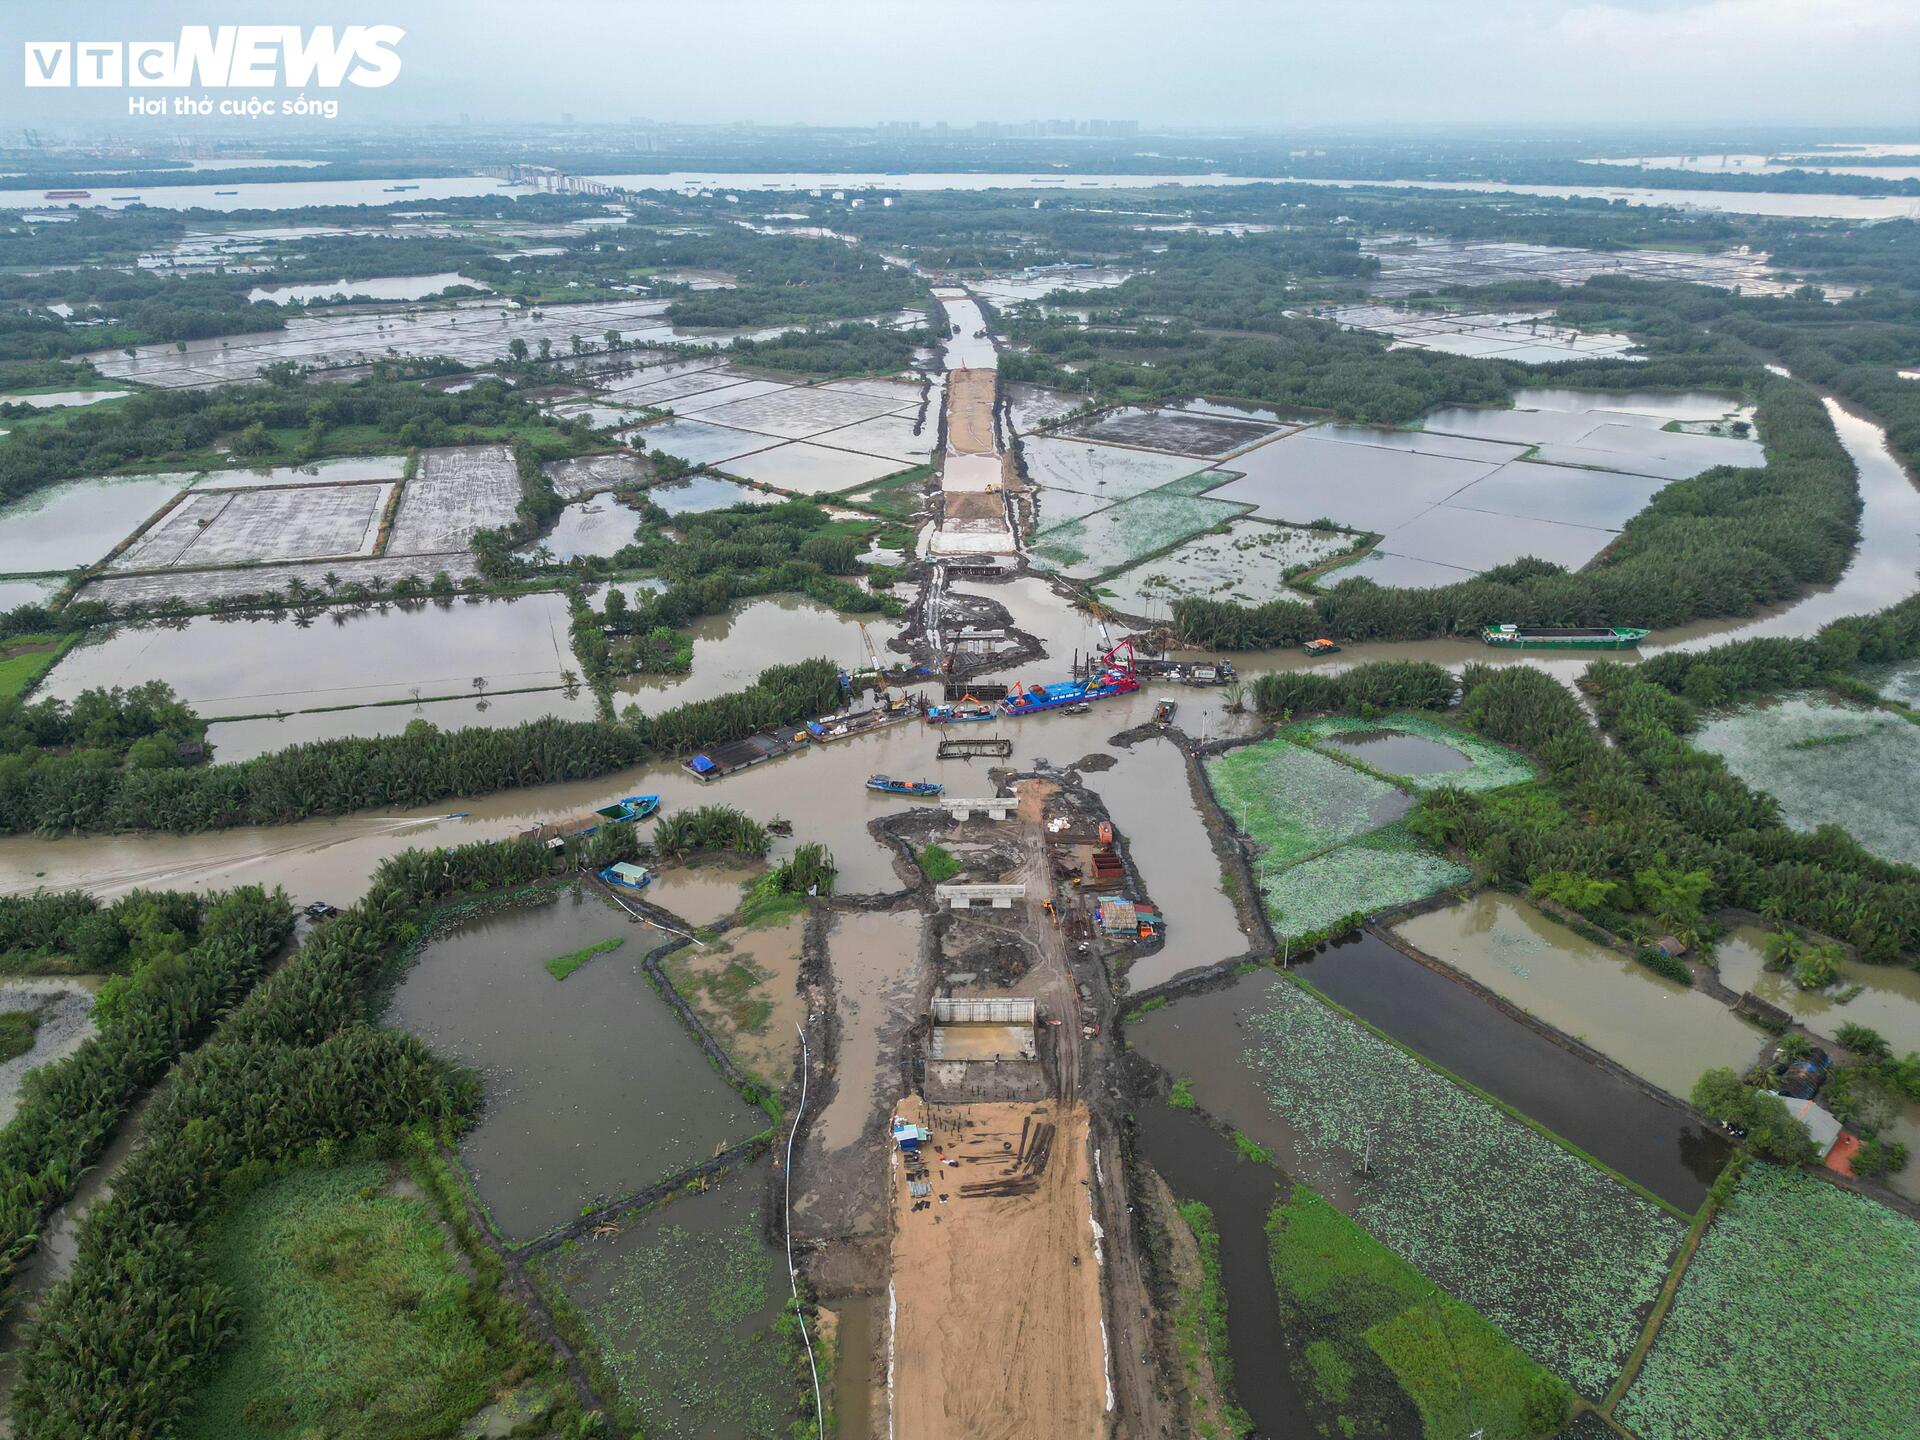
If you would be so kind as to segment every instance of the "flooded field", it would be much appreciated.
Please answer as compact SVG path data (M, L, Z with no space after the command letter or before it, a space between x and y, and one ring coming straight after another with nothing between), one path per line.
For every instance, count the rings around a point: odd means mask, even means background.
M1418 962L1369 933L1347 938L1294 969L1307 983L1391 1037L1538 1122L1683 1210L1696 1210L1731 1151L1725 1136L1698 1123L1679 1105L1663 1101L1568 1050L1458 982ZM1194 1007L1182 1032L1197 1043L1211 1021L1224 1034L1260 986L1252 976L1242 987L1181 1001L1181 1008ZM1198 1075L1207 1062L1196 1053L1183 1060L1184 1072Z
M140 535L111 563L111 569L136 571L372 556L394 493L392 481L303 487L223 491L197 486Z
M1602 250L1501 241L1475 241L1421 235L1362 240L1361 249L1380 260L1381 270L1367 288L1376 296L1399 297L1451 288L1502 285L1549 279L1565 286L1577 286L1598 275L1623 275L1646 280L1680 280L1740 290L1745 294L1782 294L1798 282L1771 269L1762 255L1649 249Z
M98 561L140 524L193 482L192 474L176 473L121 478L77 481L46 487L0 510L0 573L29 574L75 569Z
M541 1287L561 1293L584 1327L602 1369L613 1380L621 1410L645 1435L666 1440L759 1440L787 1434L793 1395L788 1340L773 1330L789 1295L784 1259L762 1236L761 1200L768 1181L764 1162L727 1177L705 1193L682 1193L654 1210L622 1221L613 1235L588 1239L536 1262Z
M617 713L636 703L647 713L745 688L768 666L821 655L851 670L862 664L863 648L858 621L802 596L787 594L738 602L723 614L703 617L686 628L693 638L693 665L690 675L633 675L614 680L614 704ZM882 649L899 624L876 618L867 621L869 634Z
M1592 1395L1607 1389L1633 1345L1642 1307L1654 1298L1685 1227L1683 1221L1557 1143L1479 1098L1273 972L1249 977L1238 1014L1188 1020L1190 997L1136 1020L1128 1030L1134 1048L1172 1074L1191 1076L1193 1096L1208 1112L1273 1150L1277 1161L1428 1277L1476 1310L1537 1360Z
M70 700L83 690L164 680L203 716L221 718L532 688L561 688L576 665L570 646L570 615L563 596L544 594L501 600L396 603L365 609L332 608L309 622L283 614L226 616L116 626L72 650L46 675L43 693Z
M1325 316L1346 328L1362 329L1391 338L1390 348L1415 348L1477 358L1495 358L1530 364L1588 359L1627 358L1635 343L1624 334L1586 332L1551 322L1552 310L1450 311L1382 305L1339 306Z
M729 508L741 503L770 503L777 498L745 485L707 475L700 475L679 481L657 484L649 488L647 497L671 515L702 513Z
M72 1054L97 1032L91 1016L94 1000L93 987L82 980L55 978L0 980L0 1013L24 1012L33 1016L34 1029L29 1050L0 1064L0 1127L11 1120L18 1106L22 1083L29 1072Z
M1385 537L1352 571L1387 585L1442 585L1527 554L1577 569L1593 558L1670 481L1719 465L1760 466L1765 454L1755 440L1662 430L1668 419L1703 419L1699 395L1677 394L1667 409L1612 410L1603 392L1525 391L1533 408L1505 410L1450 408L1427 415L1421 431L1395 431L1345 424L1319 425L1245 451L1231 462L1243 475L1209 494L1209 499L1248 502L1260 517L1300 524L1322 517ZM1715 418L1737 414L1738 397L1707 397ZM1621 397L1648 404L1658 396Z
M1249 519L1232 520L1223 531L1194 538L1170 552L1106 579L1101 588L1110 592L1115 607L1127 613L1151 617L1168 615L1173 600L1192 595L1256 606L1291 593L1283 574L1286 569L1326 559L1353 544L1353 537L1342 532L1302 528Z
M552 531L539 542L559 561L564 562L583 556L611 556L626 546L636 543L640 514L621 502L605 495L565 506Z
M1277 427L1251 419L1187 410L1121 406L1074 426L1072 431L1089 439L1190 456L1217 459L1276 435Z
M702 1056L640 969L641 959L669 937L632 921L596 897L569 890L550 903L475 916L429 942L398 983L386 1009L385 1023L416 1033L442 1053L481 1069L487 1090L483 1115L459 1147L481 1198L506 1236L522 1241L578 1214L583 1204L639 1190L762 1128L765 1116L739 1099ZM616 937L623 943L558 981L546 968L547 961Z
M320 301L351 300L410 301L423 299L458 285L484 291L491 288L483 282L452 271L426 275L391 276L272 287L256 287L248 293L249 301L279 304L305 304Z
M104 401L122 398L132 392L109 389L76 389L60 391L45 391L33 393L0 394L0 406L19 405L38 410L60 408L83 407Z
M1036 533L1030 552L1033 565L1080 579L1105 575L1206 530L1226 524L1243 515L1250 505L1200 494L1230 477L1228 472L1205 472L1155 488Z
M725 465L729 475L792 493L810 495L847 491L908 467L893 458L867 455L819 444L796 442L731 461ZM832 438L842 440L842 432L835 431Z
M1811 830L1822 824L1842 824L1864 847L1892 861L1920 862L1920 810L1914 802L1913 784L1920 771L1920 729L1897 715L1810 696L1795 696L1709 718L1692 740L1697 746L1722 757L1736 776L1779 801L1782 818L1795 829Z
M1717 948L1715 964L1722 982L1736 992L1749 992L1787 1011L1813 1031L1831 1038L1840 1026L1851 1023L1866 1026L1882 1034L1896 1056L1920 1049L1920 972L1903 966L1844 961L1837 984L1822 991L1803 991L1786 972L1765 969L1764 943L1768 931L1762 925L1744 924L1733 927ZM1848 1001L1840 998L1857 986L1861 992Z
M793 1073L798 1053L798 1027L807 1015L798 989L806 921L801 915L782 925L732 931L713 942L686 947L667 960L668 974L676 990L692 1004L714 1036L741 1069L778 1093ZM670 897L665 887L653 893L661 904Z
M1707 994L1666 980L1624 955L1587 940L1508 896L1487 892L1466 903L1402 921L1394 930L1406 941L1529 1012L1548 1025L1583 1042L1668 1093L1685 1098L1703 1071L1721 1065L1742 1071L1758 1054L1766 1037Z

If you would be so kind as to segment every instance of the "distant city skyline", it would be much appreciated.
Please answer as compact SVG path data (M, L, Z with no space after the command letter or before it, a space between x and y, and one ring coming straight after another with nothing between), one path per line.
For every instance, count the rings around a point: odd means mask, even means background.
M641 115L666 122L854 125L1024 125L1039 117L1113 117L1153 128L1279 129L1347 125L1793 125L1920 126L1920 6L1905 0L1539 0L1353 0L1337 6L1296 0L1206 0L1184 8L1132 0L984 0L962 12L866 0L823 5L774 0L585 0L541 9L450 0L387 0L372 13L328 0L265 0L237 18L176 0L98 0L82 8L10 7L0 18L8 75L0 117L0 142L36 125L132 128L124 89L26 89L21 61L26 41L166 39L185 24L396 25L405 29L400 77L384 89L340 89L340 128L471 120L475 123L623 123ZM235 118L201 125L273 139L271 122Z

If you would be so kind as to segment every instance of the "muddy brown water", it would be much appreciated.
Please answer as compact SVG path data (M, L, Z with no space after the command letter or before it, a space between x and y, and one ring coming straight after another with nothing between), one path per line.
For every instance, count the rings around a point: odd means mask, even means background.
M1696 1210L1729 1153L1724 1137L1700 1124L1681 1108L1574 1054L1459 983L1414 960L1372 935L1362 934L1335 945L1296 969L1324 994L1405 1045L1518 1110L1683 1210Z
M1235 1398L1252 1420L1256 1437L1308 1436L1316 1433L1304 1399L1293 1381L1287 1360L1292 1344L1282 1322L1270 1268L1265 1223L1271 1208L1283 1195L1283 1177L1272 1168L1239 1160L1230 1145L1196 1116L1155 1101L1142 1105L1135 1117L1140 1150L1181 1201L1200 1201L1211 1209L1218 1232L1222 1286L1226 1303L1229 1349L1233 1361Z
M387 604L295 616L282 613L125 625L73 649L46 675L43 693L71 701L81 690L163 680L205 717L250 715L534 687L558 687L580 668L570 649L570 616L564 596L549 593L504 600ZM353 734L356 712L343 710L338 734Z
M830 1306L837 1318L835 1365L832 1376L833 1398L837 1433L841 1440L872 1440L875 1408L873 1369L877 1299L863 1296L834 1300Z
M932 760L937 734L910 724L837 743L701 788L675 760L592 781L447 801L406 812L367 812L349 817L195 835L95 836L48 841L32 836L0 837L0 893L29 892L40 886L78 886L109 895L143 884L210 888L240 883L278 883L301 900L353 901L380 860L415 845L498 838L545 818L650 789L668 795L670 804L724 801L765 819L779 813L797 821L801 839L825 839L842 867L843 890L882 890L897 886L890 857L865 834L866 813L837 801L840 784L856 785L872 770L901 774L923 771L949 782L949 794L974 784L964 763ZM1750 620L1701 622L1669 631L1624 659L1755 635L1808 635L1835 617L1879 610L1913 592L1920 563L1920 492L1889 452L1881 429L1829 402L1840 437L1861 471L1862 546L1839 583ZM1171 693L1181 701L1180 726L1195 738L1216 738L1253 722L1226 715L1222 692L1153 686L1124 701L1105 702L1087 716L1049 716L997 728L1014 737L1020 764L1039 754L1066 761L1100 747L1106 736L1147 719L1154 698ZM1576 652L1497 655L1473 640L1354 645L1331 659L1311 660L1292 650L1238 654L1232 660L1248 679L1271 670L1324 667L1331 674L1372 659L1424 660L1458 669L1464 663L1529 664L1571 684L1592 660ZM1066 642L1056 659L1021 668L1014 679L1060 679L1080 632L1079 618L1040 584L973 587L996 598L1015 594L1016 625L1058 603L1049 642ZM457 822L438 818L455 811L470 812Z
M569 890L547 904L504 909L467 920L429 943L396 985L383 1019L481 1071L486 1093L481 1117L459 1146L481 1198L506 1236L523 1241L577 1215L583 1204L640 1190L761 1129L765 1118L726 1085L643 974L640 960L668 937L629 919L592 895ZM544 969L545 961L616 936L622 947L594 957L561 982Z
M1108 770L1087 775L1087 784L1101 796L1151 899L1168 917L1167 942L1160 952L1133 962L1125 973L1129 989L1143 991L1182 974L1247 953L1251 945L1223 885L1222 869L1200 814L1191 801L1185 758L1174 743L1154 738L1118 753L1118 763Z
M704 617L687 627L693 642L693 667L687 675L638 675L615 680L613 702L617 713L636 703L646 714L736 691L752 684L767 667L821 655L850 671L866 666L859 622L799 595L761 597L736 605L721 615ZM899 628L899 623L875 617L865 623L875 645L882 649Z
M1757 1057L1766 1037L1707 993L1666 980L1624 954L1587 940L1513 897L1485 891L1468 902L1414 917L1394 927L1400 937L1558 1030L1580 1040L1669 1094L1685 1097L1704 1070L1720 1065L1741 1071Z
M917 912L848 914L837 918L828 941L840 1026L836 1090L814 1125L814 1134L826 1149L842 1149L855 1143L900 1094L899 1073L889 1058L894 1040L913 1023L911 1002L921 978L920 949L922 918Z
M1316 743L1355 758L1380 771L1396 775L1423 775L1449 773L1471 767L1472 761L1460 750L1433 740L1389 730L1335 734Z
M1832 1037L1840 1026L1853 1022L1879 1031L1897 1055L1920 1049L1920 972L1899 966L1843 962L1839 983L1825 991L1803 991L1786 973L1765 970L1764 944L1768 929L1760 924L1736 925L1719 945L1715 961L1722 982L1736 992L1749 991L1788 1012L1816 1032ZM1842 1003L1840 997L1855 986L1861 987L1859 995Z

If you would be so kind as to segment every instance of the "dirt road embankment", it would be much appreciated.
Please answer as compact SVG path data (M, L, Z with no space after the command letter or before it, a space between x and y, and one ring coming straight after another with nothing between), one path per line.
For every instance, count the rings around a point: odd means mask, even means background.
M997 453L993 413L996 396L997 372L993 369L963 369L950 373L947 387L948 427L947 438L949 451L966 454L993 455Z

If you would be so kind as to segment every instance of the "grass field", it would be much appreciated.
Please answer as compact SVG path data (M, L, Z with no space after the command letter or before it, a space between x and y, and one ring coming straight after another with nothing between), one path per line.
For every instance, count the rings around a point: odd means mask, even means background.
M1905 1440L1920 1434L1920 1224L1897 1212L1802 1173L1755 1162L1702 1239L1646 1362L1618 1408L1619 1417L1646 1440L1716 1440L1728 1436L1789 1436L1839 1440Z
M364 1440L405 1435L447 1434L489 1402L496 1377L511 1363L482 1332L469 1305L471 1282L459 1272L441 1224L423 1201L384 1192L386 1166L363 1164L301 1173L267 1184L222 1220L207 1240L217 1280L233 1292L238 1338L196 1398L194 1410L178 1432L195 1440L277 1440L290 1436Z
M555 980L562 982L596 956L616 950L624 943L622 937L611 937L546 961L545 967Z
M81 636L78 632L61 635L35 634L21 635L0 643L0 696L18 696L50 669Z
M1300 1346L1291 1355L1296 1380L1316 1406L1332 1413L1338 1433L1353 1440L1396 1440L1417 1434L1429 1440L1527 1440L1556 1431L1571 1401L1571 1391L1469 1308L1436 1288L1428 1279L1303 1185L1274 1208L1268 1220L1269 1257L1285 1328Z

